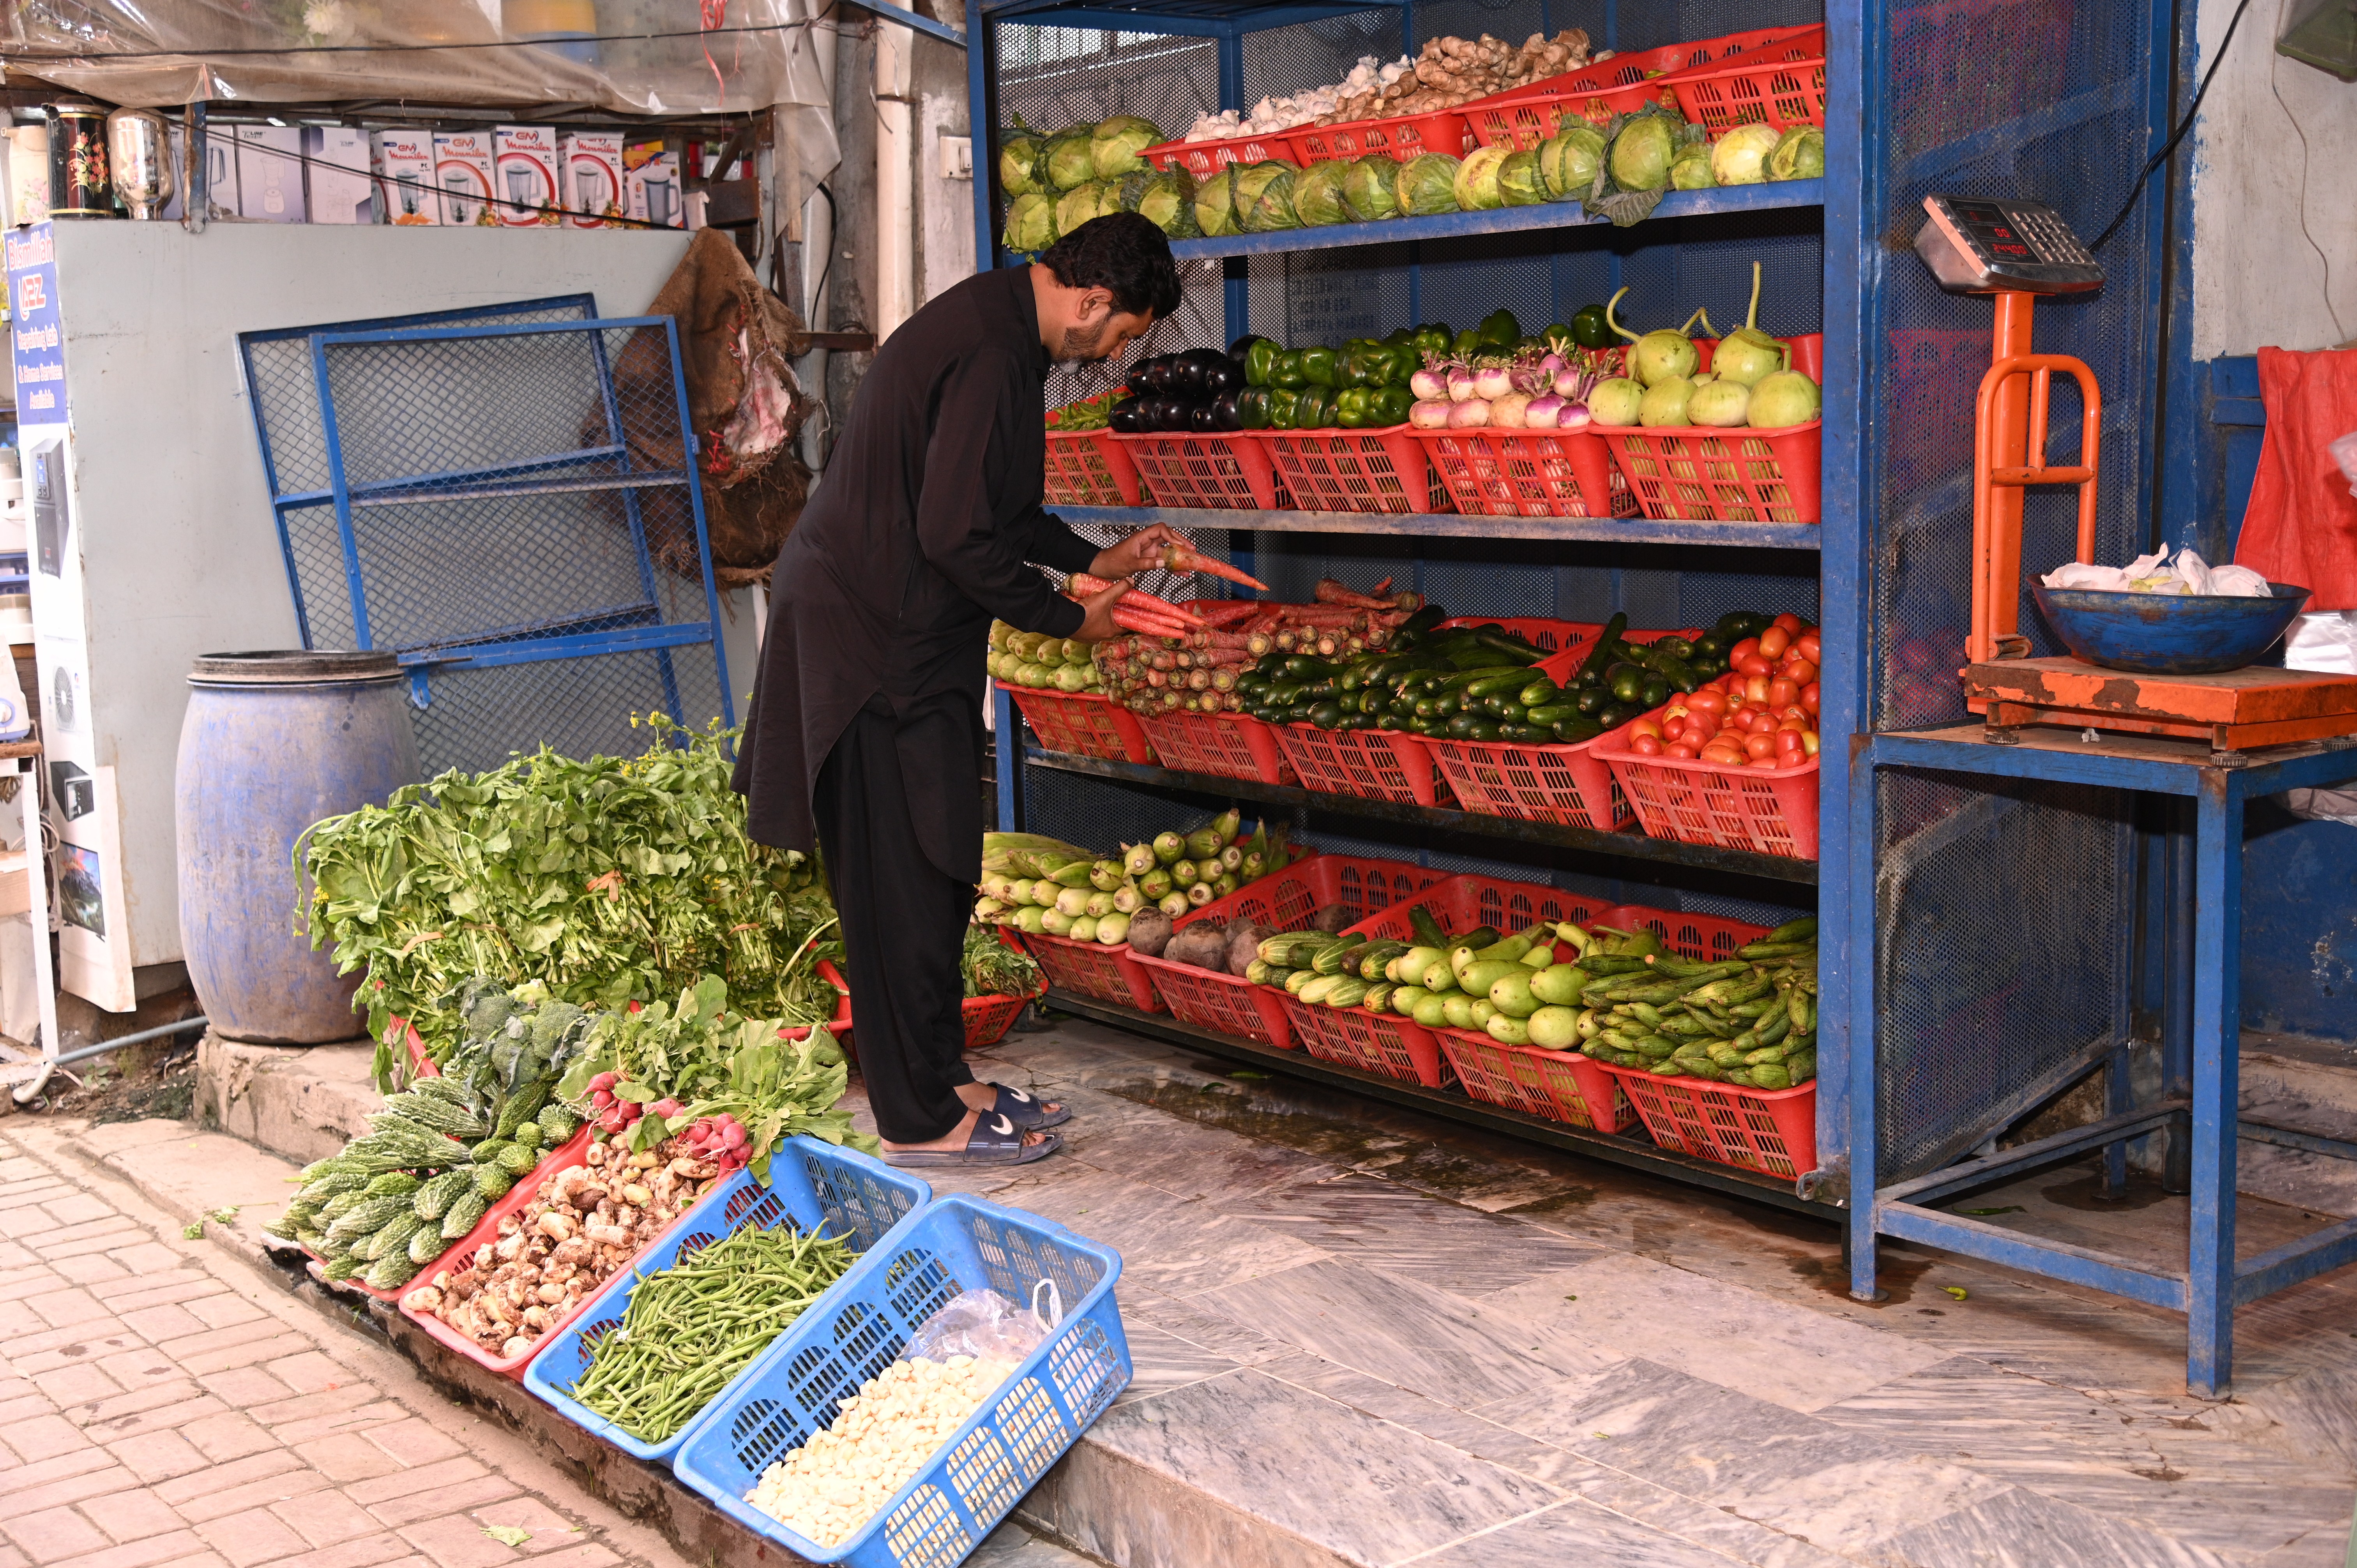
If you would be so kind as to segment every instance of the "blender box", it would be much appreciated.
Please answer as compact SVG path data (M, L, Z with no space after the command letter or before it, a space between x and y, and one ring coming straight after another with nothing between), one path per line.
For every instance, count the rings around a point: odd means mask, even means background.
M662 142L651 141L624 146L622 157L627 191L627 214L631 219L658 227L684 228L685 222L678 153L667 151Z
M565 185L565 205L575 213L565 220L576 229L608 227L608 220L621 217L626 190L623 180L621 135L618 133L579 133L562 135L559 144Z
M518 227L555 226L563 221L554 209L562 205L561 165L554 130L549 126L498 126L493 134L498 183L494 188L496 219L500 225Z
M375 221L404 226L436 226L441 220L432 134L425 131L379 130L371 134L371 163L374 182Z
M493 193L495 167L491 136L482 131L436 133L433 136L436 184L440 188L441 224L451 226L490 226L498 222L489 205Z
M298 223L306 221L306 213L300 128L296 126L241 125L235 127L239 216L250 220Z
M307 159L307 196L311 222L326 224L366 224L374 222L372 193L367 134L359 128L341 126L304 126L301 142Z

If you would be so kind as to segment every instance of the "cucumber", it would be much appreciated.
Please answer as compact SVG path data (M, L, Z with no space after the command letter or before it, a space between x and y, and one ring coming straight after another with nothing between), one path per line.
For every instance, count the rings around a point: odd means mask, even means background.
M1435 918L1421 903L1408 908L1407 918L1419 945L1444 950L1448 944L1446 933Z
M1396 1011L1392 1005L1393 999L1402 988L1395 983L1386 981L1378 981L1369 984L1366 993L1360 1004L1372 1013L1381 1014Z
M1362 1002L1369 993L1368 983L1348 974L1335 977L1333 983L1318 1000L1329 1007L1347 1007L1356 1005Z
M1321 950L1312 961L1311 966L1320 976L1336 976L1355 969L1359 959L1372 944L1355 940L1351 945L1339 945Z
M1301 968L1291 971L1287 975L1284 983L1288 993L1298 996L1307 986L1320 978L1314 970Z
M1385 972L1386 966L1409 950L1405 944L1390 940L1372 942L1363 950L1354 968L1360 976L1372 983L1387 978Z

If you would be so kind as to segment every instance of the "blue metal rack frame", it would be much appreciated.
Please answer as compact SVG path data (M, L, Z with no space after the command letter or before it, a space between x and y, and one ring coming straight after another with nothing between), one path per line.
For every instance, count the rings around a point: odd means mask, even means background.
M1967 719L1957 682L1967 604L1972 395L1988 362L1989 306L1942 293L1907 250L1930 189L2042 198L2092 235L2130 192L2128 146L2158 147L2192 91L2168 6L2149 0L1826 0L1828 148L1822 181L1672 195L1648 223L1616 232L1545 207L1178 242L1177 255L1220 265L1219 307L1201 330L1356 333L1351 312L1399 325L1551 290L1555 300L1635 283L1640 317L1727 289L1728 269L1767 251L1772 278L1796 236L1814 235L1824 360L1823 523L1808 530L1697 523L1093 509L1073 519L1227 530L1260 576L1315 551L1463 587L1475 573L1555 572L1557 593L1637 593L1649 573L1723 575L1726 592L1784 552L1816 550L1822 637L1820 1166L1796 1187L1817 1211L1849 1204L1855 1294L1872 1299L1876 1236L1904 1235L2187 1311L2196 1391L2224 1391L2233 1305L2357 1255L2351 1226L2238 1266L2233 1256L2233 920L2230 854L2243 800L2259 789L2357 774L2350 754L2229 768L1968 743L1936 733ZM1002 26L1098 28L1130 81L1191 48L1215 54L1221 107L1312 84L1283 75L1280 28L1370 54L1435 33L1584 26L1600 45L1627 48L1783 21L1777 0L1729 11L1693 0L1641 12L1612 0L1425 0L1386 8L1207 0L967 0L974 123L996 127ZM2156 490L2166 482L2156 367L2185 339L2187 313L2164 326L2171 256L2179 301L2190 285L2165 196L2185 205L2181 174L2152 182L2143 209L2103 255L2111 278L2101 295L2042 307L2037 346L2089 360L2106 389L2101 557L2126 559L2148 546ZM1933 1197L2029 1165L2103 1149L2107 1176L2123 1175L2126 1139L2180 1126L2192 1144L2194 1264L2182 1280L1938 1212ZM2126 1058L2136 907L2155 897L2181 918L2140 961L2182 1004L2164 1011L2179 1093L2139 1108L2117 1069L2104 1121L1993 1163L1973 1156L2044 1098ZM1022 817L1027 774L1157 781L1196 802L1283 794L1163 772L1028 755L1011 703L996 703L1002 817ZM2089 816L2075 790L2196 800L2202 872L2190 834ZM2039 570L2068 557L2068 506L2034 494L2022 553ZM1681 851L1579 843L1577 854L1674 880ZM977 253L1001 263L990 156L978 146ZM1875 983L1892 957L1947 972L1945 994ZM1535 853L1520 828L1439 812L1458 834L1496 834L1503 854ZM2031 968L2040 943L2077 943L2085 960L2058 979ZM1742 875L1741 895L1773 900L1773 882L1723 865ZM1026 63L1020 87L1037 101L1047 65ZM1072 798L1116 814L1135 802L1107 794ZM2181 866L2168 886L2147 877L2152 865ZM1033 62L1071 58L1031 44Z

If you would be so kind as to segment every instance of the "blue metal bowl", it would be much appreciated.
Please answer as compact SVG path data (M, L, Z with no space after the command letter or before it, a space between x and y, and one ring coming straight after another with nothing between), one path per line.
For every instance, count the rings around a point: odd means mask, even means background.
M2031 591L2050 627L2076 657L2100 667L2148 674L2207 674L2236 670L2254 663L2278 641L2311 596L2308 588L2271 583L2272 597L2179 595L2051 588L2032 581Z

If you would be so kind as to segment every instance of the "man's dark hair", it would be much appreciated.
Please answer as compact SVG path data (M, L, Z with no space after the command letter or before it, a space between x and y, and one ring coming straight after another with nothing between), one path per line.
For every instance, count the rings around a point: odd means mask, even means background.
M1065 235L1039 257L1063 287L1107 289L1123 314L1150 315L1157 322L1175 314L1183 297L1168 239L1151 220L1136 213L1115 213L1093 219Z

